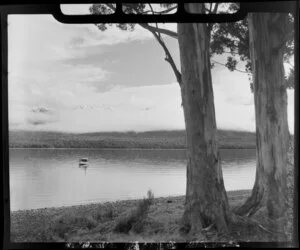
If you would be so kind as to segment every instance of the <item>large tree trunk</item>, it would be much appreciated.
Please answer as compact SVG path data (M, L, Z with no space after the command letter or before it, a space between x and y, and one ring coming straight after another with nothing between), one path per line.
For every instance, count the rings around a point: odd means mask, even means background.
M251 216L261 207L266 205L269 217L273 218L282 216L286 209L287 185L287 171L286 173L287 160L288 140L289 136L287 118L287 96L284 82L283 51L285 32L285 26L287 22L287 14L254 13L249 16L250 50L253 73L256 122L256 145L257 159L256 178L253 190L251 195L243 206L236 210L237 214Z
M182 76L181 87L182 102L183 106L187 136L187 151L188 155L186 199L185 210L183 218L185 231L193 234L200 233L202 228L214 224L219 231L227 230L229 219L229 208L228 201L224 185L220 159L217 142L217 135L213 92L210 65L209 56L209 34L206 24L186 23L178 23L178 38L180 51L181 69ZM188 4L189 12L202 11L202 4Z

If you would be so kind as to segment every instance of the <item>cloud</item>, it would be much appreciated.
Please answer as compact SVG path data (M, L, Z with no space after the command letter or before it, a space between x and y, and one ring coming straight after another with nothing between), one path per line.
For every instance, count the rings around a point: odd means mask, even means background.
M164 54L159 46L153 39L150 33L137 26L135 32L126 32L113 27L104 32L100 32L95 25L70 25L58 23L53 17L48 15L30 16L9 15L9 73L8 77L9 117L10 128L41 130L52 130L72 132L82 132L122 130L181 129L185 127L179 87L177 83L167 84L175 80L173 73L168 64L163 61ZM223 129L255 130L253 94L251 93L247 74L237 72L231 73L225 68L215 66L212 75L215 101L216 119L218 128ZM293 91L289 91L288 115L290 130L294 120L294 106ZM179 65L178 43L175 39L166 40L174 55L175 61ZM165 24L171 27L176 30L176 24Z
M50 121L39 119L34 119L28 118L28 120L27 120L29 124L36 126L40 125L44 125L48 123L52 123L54 121Z
M35 107L37 108L33 108L32 111L34 113L50 113L51 114L53 112L52 109L44 107Z
M86 95L71 97L67 97L63 99L64 103L60 105L58 110L51 108L52 115L48 112L44 112L44 108L50 111L50 106L37 106L25 109L22 105L11 107L10 116L10 128L17 128L37 130L52 130L70 132L124 131L140 131L160 129L185 129L183 111L181 104L180 89L177 82L171 84L134 87L116 87L106 92L91 92ZM217 127L220 129L231 129L249 131L255 131L255 122L254 105L244 105L243 103L227 102L231 94L229 86L214 85L214 90L216 117ZM290 130L293 134L293 91L288 90L288 105ZM42 112L32 112L32 110L38 110ZM241 97L246 94L241 92ZM253 97L251 93L248 94Z
M13 104L10 103L9 108L9 125L10 129L33 129L37 126L41 126L47 124L55 123L60 121L60 112L57 111L53 109L45 107L38 107L30 108L23 105L19 105Z

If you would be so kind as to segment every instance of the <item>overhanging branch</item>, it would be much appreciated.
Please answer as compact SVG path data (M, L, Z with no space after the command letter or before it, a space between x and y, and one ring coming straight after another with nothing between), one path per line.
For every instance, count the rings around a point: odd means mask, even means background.
M163 49L165 53L166 56L165 59L170 65L171 66L176 77L177 81L181 87L181 74L177 68L175 63L167 47L163 41L159 34L158 34L150 28L149 30L149 27L152 27L147 24L140 24L142 27L150 31L154 36Z
M151 31L156 32L158 32L162 34L167 35L171 37L176 39L178 38L178 34L175 32L170 30L157 27L155 27L148 25L149 29L148 30L152 29L151 30Z
M155 27L148 25L148 30L152 32L158 32L162 34L167 35L173 38L177 39L178 37L178 36L177 32L172 31L167 29L156 27ZM110 8L115 11L116 9L113 4L111 4L107 3L106 5ZM138 10L135 9L136 14L139 14ZM143 27L140 23L139 25ZM175 8L174 6L173 8ZM172 9L171 7L170 9ZM177 6L176 7L177 9Z
M215 3L214 8L211 12L212 4L211 2L210 11L211 14L216 14L218 7L219 3ZM207 27L208 27L208 29L209 35L211 31L213 26L213 23L209 23Z
M139 23L140 26L146 29L151 32L162 47L166 55L166 57L165 59L171 66L178 82L181 87L181 74L177 68L175 63L168 49L162 39L160 35L160 33L167 34L171 36L172 37L178 38L177 33L169 30L163 29L156 27L151 26L148 24ZM107 4L107 6L113 10L117 9L111 4ZM136 13L138 13L138 10L135 9ZM158 34L156 33L157 31L158 33Z
M167 29L159 28L158 26L154 27L148 24L138 23L141 27L146 29L152 33L163 49L166 55L166 56L165 60L169 63L172 68L178 82L181 86L181 74L179 70L178 70L174 61L167 47L163 41L160 35L160 34L164 34L174 38L178 40L178 34L175 32ZM219 3L216 3L212 11L214 13L216 13L218 8ZM218 64L226 67L226 65L215 60L211 59L211 61ZM107 3L106 5L113 10L117 9L111 4ZM211 31L213 25L211 22L208 26L209 32ZM233 70L243 73L249 73L247 72L242 70L236 69ZM155 13L153 9L151 8L151 4L148 5L150 5L151 13ZM168 10L174 9L178 7L177 6L169 9ZM137 9L134 9L137 14L139 13ZM232 54L232 52L226 52L224 53L228 53ZM210 9L211 10L212 9L212 5L211 4ZM145 13L147 12L142 12Z

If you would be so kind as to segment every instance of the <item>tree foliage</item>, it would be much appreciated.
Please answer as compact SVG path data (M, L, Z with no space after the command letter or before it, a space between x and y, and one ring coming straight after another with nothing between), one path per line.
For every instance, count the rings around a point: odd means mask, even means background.
M161 8L165 10L157 11L153 10L153 4L149 4L139 3L132 4L126 3L127 4L122 4L122 11L127 14L159 14L168 13L175 9L176 8L176 4L160 4ZM92 14L96 15L105 14L105 15L114 13L116 6L115 4L105 3L107 4L93 4L89 9L91 13ZM130 23L122 23L120 24L115 24L116 26L122 30L127 31L133 31L135 26L138 24ZM108 27L114 25L110 23L101 23L96 25L101 31L105 31Z
M231 72L237 69L238 62L242 61L245 65L245 73L249 73L249 80L251 80L251 71L252 73L251 64L249 50L249 37L248 22L246 17L245 19L238 22L230 23L218 23L214 24L211 37L211 54L229 54L227 61L225 65ZM288 63L294 53L294 26L293 28L294 19L292 15L289 15L288 18L289 21L285 27L283 34L285 36L284 53L284 61ZM294 84L293 77L294 71L295 70L291 70L286 80L286 88L293 88ZM236 2L228 6L229 10L236 10L240 7ZM252 81L251 83L251 90L252 88Z
M251 79L252 72L249 51L249 35L247 18L238 22L230 23L220 23L208 24L211 33L210 56L215 55L228 54L226 63L224 64L214 60L211 60L211 66L214 67L215 63L220 64L226 67L231 71L237 71L245 73L248 73L251 90L253 86ZM129 4L127 3L122 5L123 12L129 14L166 14L176 9L177 5L175 4L153 4L141 3ZM288 24L285 28L286 41L284 45L284 58L285 62L289 62L294 52L294 30L293 26L294 20L293 16L289 14L289 20ZM161 34L167 35L174 38L177 38L177 33L173 31L161 28L159 28L158 24L138 24L141 26L149 30L159 41L166 53L166 59L168 62L172 58L170 52L167 52L167 48L164 43ZM206 4L206 13L232 13L239 10L239 3L233 3L231 4ZM112 14L116 8L115 4L105 3L107 4L93 4L90 8L90 12L93 14ZM122 30L127 31L133 31L137 24L131 23L120 23L115 25ZM292 68L286 78L286 88L294 88L294 71ZM104 31L114 24L104 23L96 24L100 31ZM179 71L175 67L174 61L171 65L177 78L177 80ZM240 61L243 63L245 68L241 69L237 67ZM154 10L153 5L160 6L159 10Z

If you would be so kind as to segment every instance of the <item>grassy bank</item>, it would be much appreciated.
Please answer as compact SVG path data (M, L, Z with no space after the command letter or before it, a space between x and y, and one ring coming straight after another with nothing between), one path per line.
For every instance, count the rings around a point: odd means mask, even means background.
M232 227L229 233L218 234L214 229L203 231L201 238L190 238L180 233L180 223L184 208L184 196L176 197L159 198L153 199L146 212L140 207L145 207L145 200L130 200L99 204L95 204L67 207L17 211L12 213L11 218L11 241L16 242L71 242L88 241L131 242L135 241L144 242L150 242L173 241L180 242L185 241L200 240L213 242L218 241L238 241L242 242L251 241L290 241L292 236L292 214L289 210L289 223L278 221L280 222L269 221L265 215L266 211L262 210L257 213L251 220L239 220L232 224ZM230 206L235 207L241 205L250 193L249 190L228 192ZM280 227L276 226L279 223Z
M49 132L15 131L11 131L9 134L9 146L13 148L95 148L171 148L178 149L186 147L186 134L184 130L179 130L177 131L159 131L137 132L110 132L88 133L81 134L67 133ZM220 148L255 148L255 133L236 131L218 130L218 137Z
M139 232L135 232L138 230L132 230L128 233L114 232L116 225L125 218L129 217L132 212L139 205L139 200L132 200L120 201L109 203L84 205L68 207L27 210L13 212L11 216L11 220L12 240L17 242L24 241L30 242L43 241L126 241L149 241L176 240L180 239L179 229L180 221L184 207L184 196L178 197L156 198L150 207L147 217L143 220L144 228ZM232 206L236 205L244 200L250 191L229 192L229 199Z

